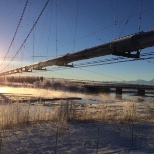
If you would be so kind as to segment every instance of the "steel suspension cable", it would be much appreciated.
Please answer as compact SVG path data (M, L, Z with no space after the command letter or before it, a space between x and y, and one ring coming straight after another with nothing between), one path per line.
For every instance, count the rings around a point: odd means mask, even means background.
M44 6L39 15L37 19L33 25L30 31L27 36L18 50L11 60L8 64L8 66L7 64L5 68L1 70L1 72L5 70L11 63L15 58L22 48L26 42L33 30L37 24L44 11L47 6L49 2L49 0L47 0Z
M77 26L78 20L79 6L79 0L78 0L77 5L76 15L75 28L74 40L73 47L73 53L75 48L76 42L76 36Z
M121 37L122 34L124 30L130 19L135 6L137 2L137 0L132 8L130 13L129 16L128 16L124 26L123 27L120 33L119 37Z
M24 8L22 12L22 14L19 20L15 33L9 47L5 56L3 60L0 65L1 67L2 65L6 59L7 56L14 41L19 28L23 18L25 12L27 7L28 3L29 0L26 0L26 2Z
M154 57L145 57L145 56L149 55L153 56L154 54L154 52L152 52L148 54L146 53L141 55L144 57L146 58L135 59L131 59L123 57L118 57L121 59L119 61L115 61L118 59L116 57L114 62L113 59L114 58L109 59L105 59L105 61L100 61L102 62L88 64L82 65L74 65L74 67L69 68L71 67L64 67L54 68L51 70L49 71L56 71L65 69L78 68L82 69L82 67L87 67L96 66L103 65L112 64L124 62L135 61L143 60L154 59Z
M83 63L78 64L78 66L86 65L96 63L107 62L112 61L110 62L114 61L119 60L123 59L121 60L125 59L129 59L130 58L122 57L116 57L118 58L113 58L101 60L89 62ZM154 52L150 52L150 53L141 54L141 56L147 56L154 55Z
M140 8L139 21L139 33L141 30L141 23L142 15L141 17L142 13L141 15L142 9L142 0L140 0Z
M124 60L118 61L109 62L103 63L99 63L95 64L94 62L94 64L86 65L81 65L83 66L78 65L74 66L74 68L85 67L97 66L102 65L112 64L124 62L137 61L142 60L153 59L154 57L147 57L147 58L133 59Z

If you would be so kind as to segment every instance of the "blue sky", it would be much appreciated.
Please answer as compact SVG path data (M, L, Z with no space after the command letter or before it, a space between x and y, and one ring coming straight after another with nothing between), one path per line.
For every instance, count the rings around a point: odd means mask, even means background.
M30 36L13 61L10 63L11 58L15 55L24 41L42 9L46 1L44 0L29 0L29 1L16 36L14 41L9 51L8 50L14 35L25 4L26 0L0 0L0 61L2 62L7 52L8 54L4 62L2 63L1 70L9 63L11 64L5 69L7 70L31 64L61 55L91 47L97 45L112 41L117 38L134 33L139 32L139 26L141 31L146 31L154 29L154 22L153 18L154 10L154 0L50 0L48 5ZM21 73L24 75L32 75L49 77L64 78L91 80L111 81L132 80L142 79L146 80L150 80L154 78L154 59L146 61L138 61L121 63L106 65L82 68L77 68L58 70L59 68L54 66L52 67L47 67L48 71L35 71L32 73ZM82 61L74 62L76 64L100 60L113 58L116 56L105 56ZM154 47L143 49L141 53L153 52ZM141 20L139 18L141 14ZM116 20L116 25L114 24Z

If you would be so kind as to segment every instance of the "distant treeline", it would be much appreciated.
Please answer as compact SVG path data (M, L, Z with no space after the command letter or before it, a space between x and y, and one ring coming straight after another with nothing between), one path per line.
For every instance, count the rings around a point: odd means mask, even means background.
M33 87L38 88L45 88L57 90L62 90L74 92L83 92L84 90L85 89L78 84L79 83L72 82L65 80L60 79L56 80L54 78L50 79L45 78L41 76L41 77L24 76L3 76L5 77L0 77L0 84L5 83L3 84L7 83L11 83L9 84L12 85L12 83L21 83L22 86L30 86L26 84L31 84Z
M5 81L9 82L24 83L28 83L32 84L37 81L41 81L41 82L45 79L43 77L39 77L25 76L24 77L20 76L9 76L5 77L0 77L0 82L7 82Z

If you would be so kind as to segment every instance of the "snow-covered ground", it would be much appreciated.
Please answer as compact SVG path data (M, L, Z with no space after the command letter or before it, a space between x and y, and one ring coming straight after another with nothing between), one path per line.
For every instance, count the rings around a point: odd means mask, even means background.
M135 154L154 153L154 124L149 124L135 123L134 125L130 124L115 123L109 124L110 123L77 122L71 122L66 125L60 125L63 126L59 128L53 123L48 123L33 124L29 125L24 125L19 127L15 127L2 131L1 134L2 139L1 142L1 153L4 154L53 154L51 153L63 154L67 153L72 154L92 154L96 153L100 154L123 153Z
M27 125L26 124L5 129L1 130L0 147L0 152L3 154L108 154L117 153L126 154L124 153L135 154L154 153L154 123L118 123L114 122L110 123L92 122L83 122L80 121L76 122L63 123L58 126L54 123L48 122L31 124ZM99 105L104 105L106 110L122 110L126 103L123 103L123 100L117 100L111 95L100 95L98 96L81 94L57 91L37 89L5 88L1 88L0 95L1 93L1 99L7 100L18 99L29 99L35 97L51 98L70 97L78 97L83 99L79 103L78 109L85 105L89 106L90 111L95 109L95 113L104 108L100 108ZM151 111L151 115L153 114L154 102L154 97L144 97L145 101L137 102L133 102L137 105L139 112L145 114L147 111L147 106ZM49 106L43 106L43 104L38 104L38 103L27 106L33 114L35 112L32 109L37 107L48 108L54 103L50 102ZM7 118L9 121L14 114ZM2 108L5 110L7 108ZM3 117L5 117L3 113Z

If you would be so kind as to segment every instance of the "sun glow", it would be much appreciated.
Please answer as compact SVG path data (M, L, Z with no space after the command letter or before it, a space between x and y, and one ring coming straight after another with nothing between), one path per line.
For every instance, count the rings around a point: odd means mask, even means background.
M0 87L0 93L7 93L9 89L10 88L4 87Z
M57 98L70 97L78 97L85 98L86 100L87 96L80 94L73 93L69 92L60 91L50 90L43 89L25 88L9 87L1 87L0 90L0 94L7 93L15 95L22 95L32 97L34 96L35 97L53 98ZM89 95L88 98L91 98Z

